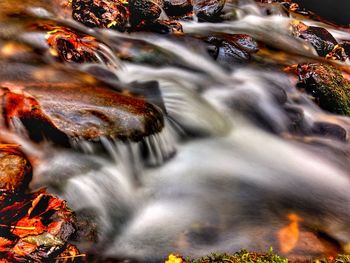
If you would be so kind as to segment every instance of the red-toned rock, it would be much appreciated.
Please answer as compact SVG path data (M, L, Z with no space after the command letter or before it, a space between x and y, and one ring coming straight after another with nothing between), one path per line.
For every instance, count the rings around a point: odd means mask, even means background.
M5 192L10 192L19 191L25 189L28 185L31 179L32 175L32 171L30 163L24 155L19 149L18 145L0 144L0 191Z
M2 108L5 109L4 119L7 126L12 127L14 122L20 120L28 131L31 138L37 141L47 138L54 140L59 140L66 136L73 138L82 138L88 140L97 140L103 136L122 139L140 140L145 136L156 133L162 130L163 126L163 116L160 109L140 98L132 97L103 86L78 83L74 84L62 83L2 83L0 87L2 95Z
M129 14L127 8L120 1L104 0L72 0L72 15L75 20L82 23L87 26L90 27L108 28L115 29L121 31L125 31L128 20Z

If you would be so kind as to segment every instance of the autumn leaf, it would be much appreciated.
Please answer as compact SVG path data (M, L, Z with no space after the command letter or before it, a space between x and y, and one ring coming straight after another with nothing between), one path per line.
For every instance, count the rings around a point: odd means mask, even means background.
M301 220L298 216L298 215L292 213L288 215L288 219L290 220L290 224L283 228L278 231L278 238L281 252L283 253L287 253L294 249L294 248L297 244L299 239L299 223Z

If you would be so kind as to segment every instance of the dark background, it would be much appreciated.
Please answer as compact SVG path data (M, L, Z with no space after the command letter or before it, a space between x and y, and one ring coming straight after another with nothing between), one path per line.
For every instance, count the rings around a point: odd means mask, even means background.
M350 25L350 0L293 0L301 6L319 15L324 18L343 25Z

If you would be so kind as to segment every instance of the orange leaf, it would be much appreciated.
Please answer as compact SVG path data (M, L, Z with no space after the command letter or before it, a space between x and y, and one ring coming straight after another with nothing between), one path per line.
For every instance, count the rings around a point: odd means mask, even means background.
M280 249L282 253L287 253L294 249L298 242L299 238L299 221L302 221L301 220L297 215L292 213L288 215L288 219L290 220L290 224L283 228L278 231L278 237Z
M22 238L23 237L30 235L38 235L44 232L45 228L45 227L40 220L40 218L32 218L30 219L27 214L25 217L18 221L12 233Z
M15 246L13 249L13 253L19 256L26 256L35 251L37 247L36 245L28 243L23 241L19 241Z
M9 247L11 247L13 242L5 238L1 237L0 238L0 252L4 252L8 250Z

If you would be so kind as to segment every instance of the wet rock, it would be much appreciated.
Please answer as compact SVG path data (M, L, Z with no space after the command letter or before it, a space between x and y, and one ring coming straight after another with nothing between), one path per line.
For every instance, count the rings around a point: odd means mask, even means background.
M251 36L243 34L233 34L235 35L230 35L226 36L226 40L227 39L231 42L235 43L236 46L245 51L249 53L254 53L258 51L259 50L257 42L256 42Z
M139 39L127 39L120 41L116 41L109 43L115 52L116 55L122 60L130 61L136 64L144 64L156 67L172 66L189 69L193 69L187 65L188 64L179 58L175 53L171 53L166 50L151 44L152 43Z
M26 189L32 177L32 170L31 166L29 162L22 152L19 150L18 146L14 145L4 144L0 144L0 191L10 192L19 191Z
M302 109L300 108L289 105L285 105L284 109L289 120L288 126L288 130L293 133L303 133L305 129L304 118L304 113Z
M163 6L163 4L161 0L130 0L129 3L129 8L131 16L131 24L133 25L137 25L143 21L145 21L150 22L155 20L159 17L161 13L161 9Z
M69 62L82 63L86 62L89 63L99 62L99 60L96 56L98 48L98 43L95 38L88 36L79 35L78 33L74 32L67 28L63 27L55 27L48 36L47 41L52 50L51 54L56 57L63 62Z
M345 41L340 44L342 48L343 48L346 55L349 56L350 56L350 43L349 41Z
M164 0L164 11L165 11L167 15L176 17L185 15L193 10L192 2L189 0Z
M217 21L219 18L221 12L226 2L226 0L194 0L193 3L193 10L195 14L200 20L205 21Z
M240 62L249 61L252 53L254 53L258 51L257 43L248 35L238 34L239 35L225 36L223 38L215 37L210 37L204 40L208 45L208 53L221 64L224 66L230 67L234 63Z
M315 98L315 102L322 108L330 112L346 115L350 116L350 86L348 81L347 81L339 70L332 66L325 64L313 63L315 64L309 64L299 65L297 71L300 81L298 85L299 87L304 89Z
M231 42L230 42L223 40L221 43L216 60L221 64L229 66L236 62L240 62L247 61L250 59L250 54L245 51L238 48Z
M157 20L152 23L148 23L141 25L138 29L138 30L143 31L148 31L157 33L162 34L166 34L181 33L183 32L182 25L178 22L174 20Z
M75 20L89 27L109 28L114 29L121 31L125 31L128 20L128 11L126 7L120 1L106 0L72 0L72 15Z
M295 35L305 40L311 44L315 49L317 52L319 56L325 57L328 53L332 51L334 47L338 44L336 40L326 29L319 27L312 26L308 26L301 22L297 22L299 23L293 24L294 32Z
M339 44L335 46L333 50L327 55L327 58L339 60L343 61L347 60L350 56L350 42L348 41L344 41Z
M347 133L346 129L345 129L339 125L331 123L323 122L315 122L312 128L312 132L316 135L335 139L346 142L347 137Z
M6 110L5 122L7 126L17 128L14 124L20 121L28 132L32 140L39 141L48 138L59 143L67 144L67 138L80 138L88 140L97 140L102 137L109 137L123 139L128 139L137 141L148 135L159 132L163 127L163 116L160 109L142 99L124 95L120 93L103 86L90 86L86 84L44 83L39 84L31 83L22 84L18 83L14 84L3 84L1 89L3 93L3 103L2 107Z
M348 56L345 51L345 49L341 46L343 45L335 45L332 51L329 52L326 56L327 59L337 60L344 61L346 60Z

